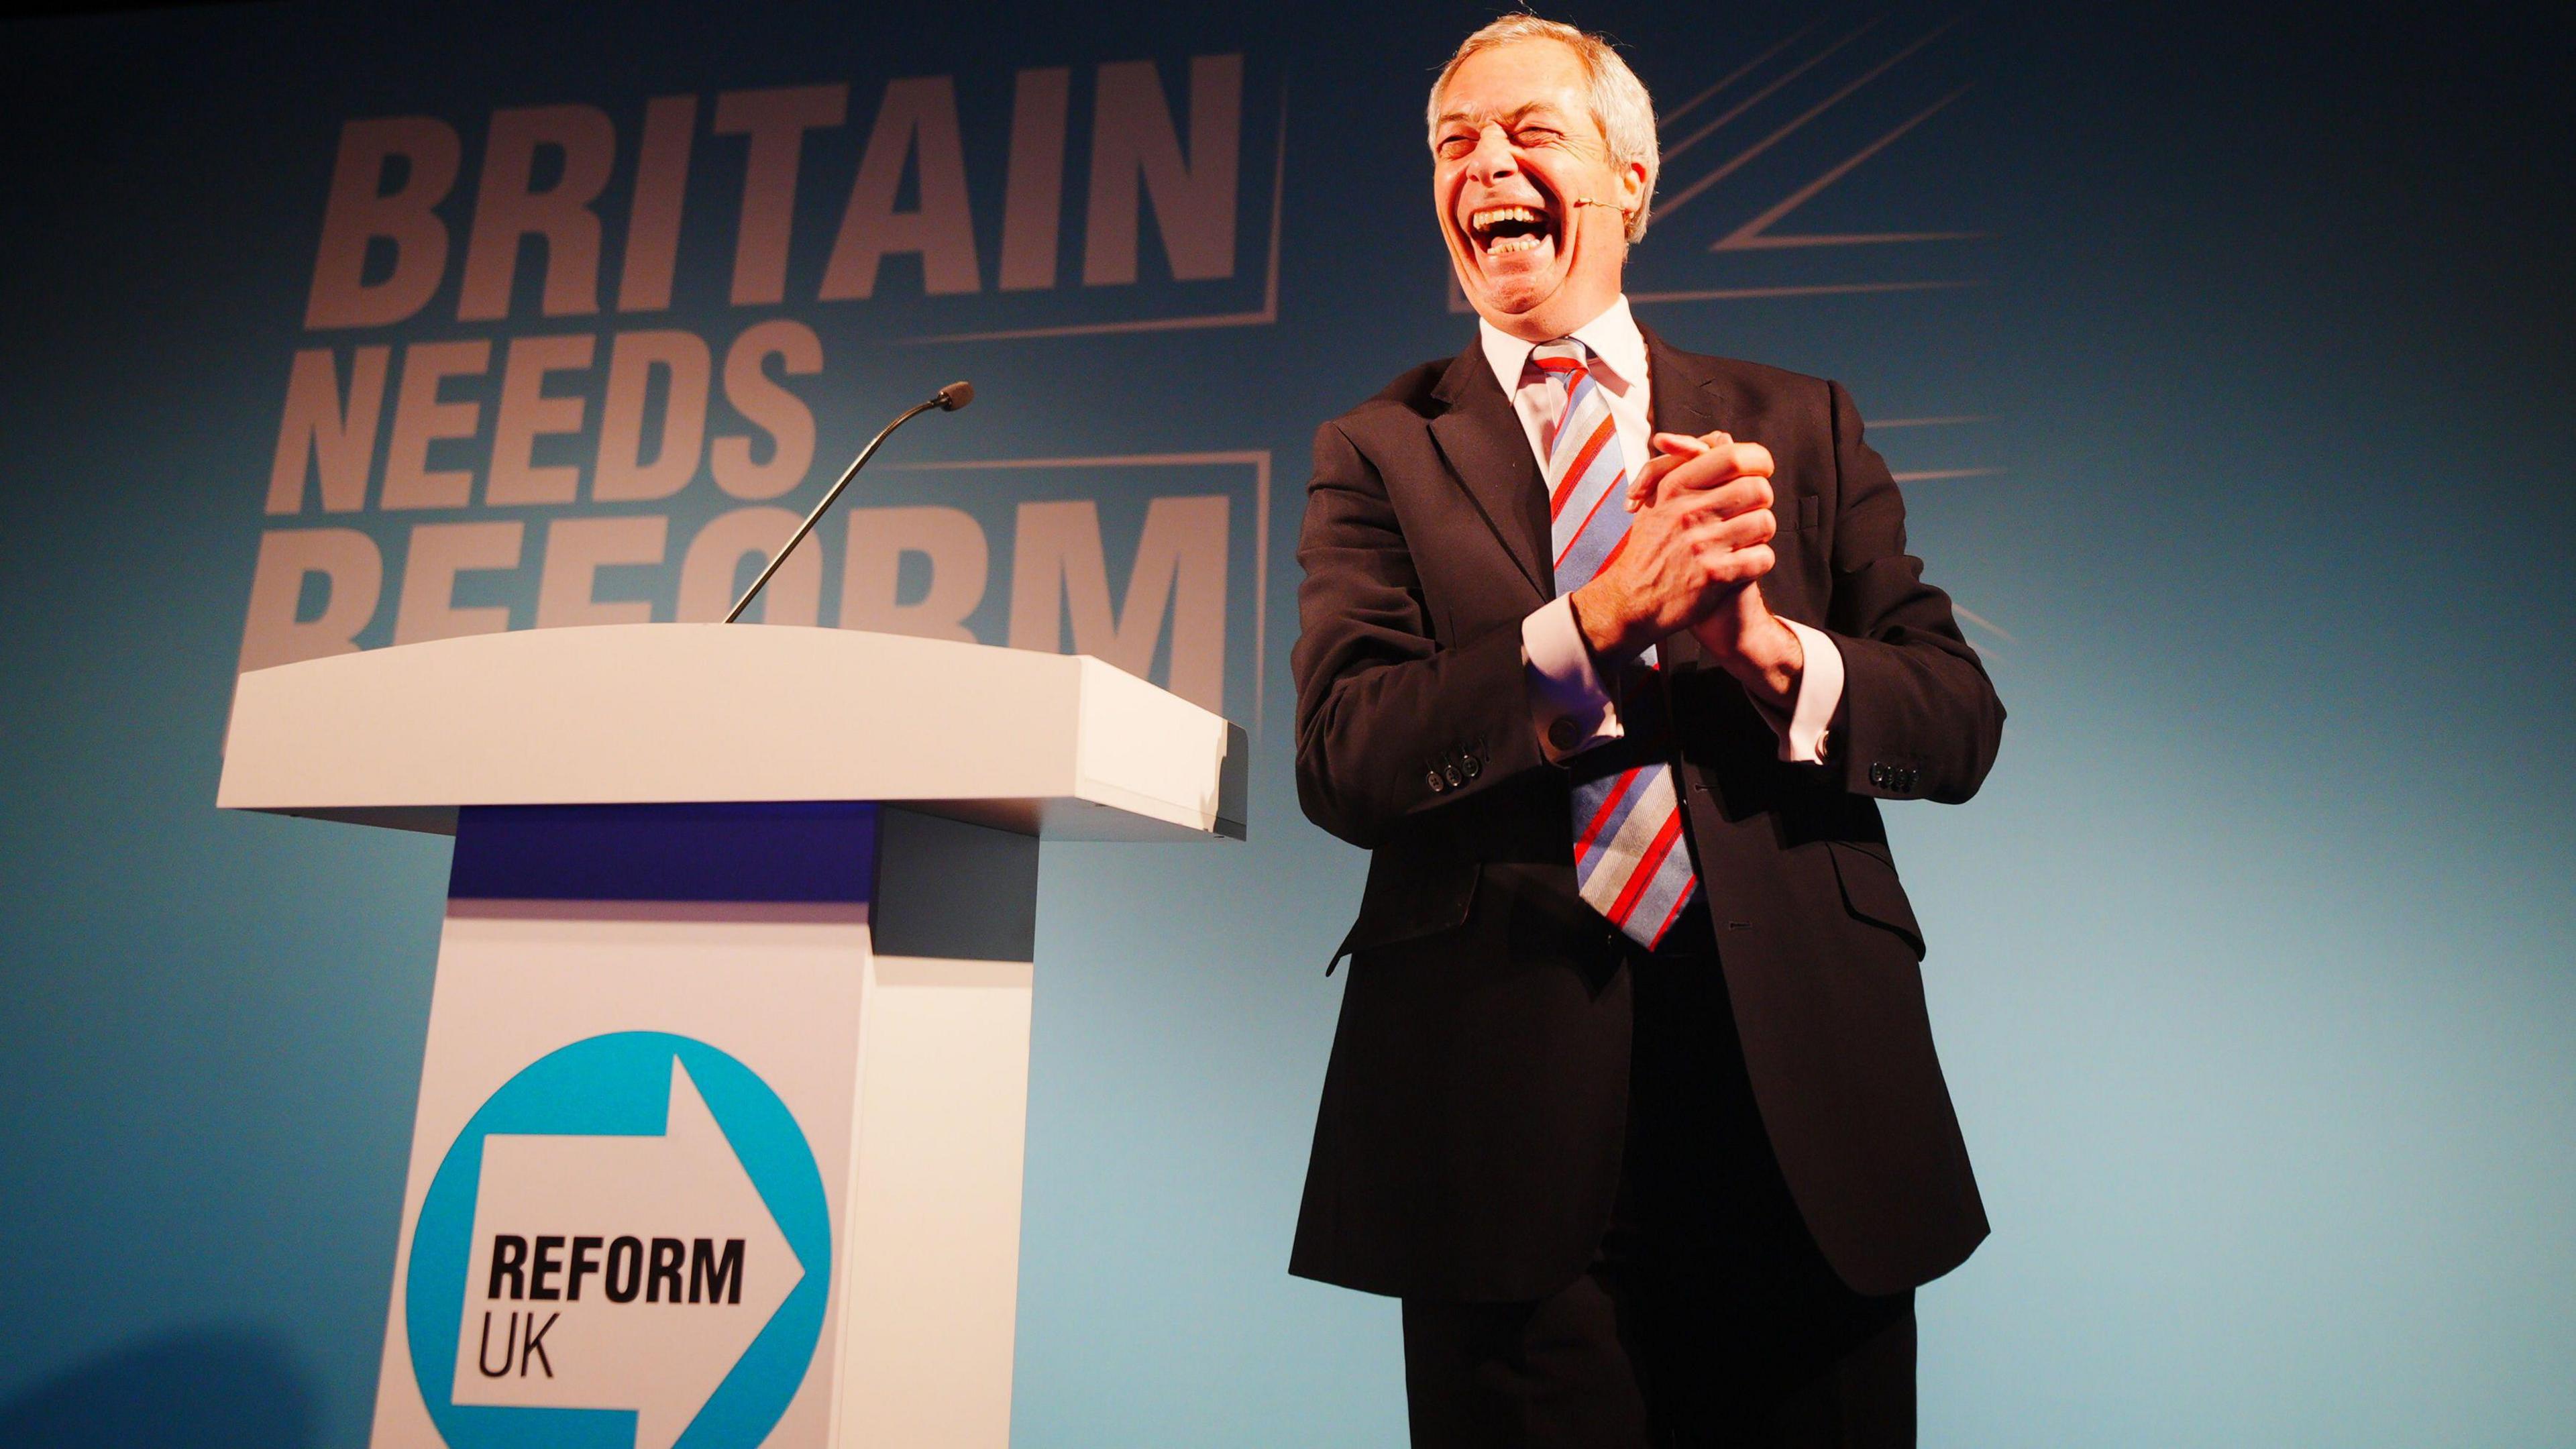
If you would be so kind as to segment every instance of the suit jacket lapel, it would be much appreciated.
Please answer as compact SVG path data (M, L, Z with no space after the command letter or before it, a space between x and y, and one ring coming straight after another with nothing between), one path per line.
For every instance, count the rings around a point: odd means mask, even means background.
M1699 358L1672 348L1656 333L1640 324L1640 331L1648 346L1653 425L1654 430L1695 436L1725 427L1724 417L1730 412L1715 374L1702 366Z
M1542 601L1555 596L1544 481L1519 418L1493 374L1480 344L1473 343L1451 363L1433 393L1446 407L1430 424L1430 433L1448 466ZM1697 435L1723 427L1728 408L1717 378L1689 354L1678 351L1640 325L1648 346L1653 419L1656 430Z
M1446 408L1430 422L1430 431L1442 457L1542 601L1555 596L1554 579L1546 541L1549 535L1545 484L1519 418L1495 378L1480 344L1472 343L1450 366L1433 392Z

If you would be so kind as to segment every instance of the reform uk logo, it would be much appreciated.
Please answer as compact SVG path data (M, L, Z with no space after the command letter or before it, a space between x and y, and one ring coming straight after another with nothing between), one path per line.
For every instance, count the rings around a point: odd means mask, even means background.
M434 1425L453 1449L599 1444L664 1449L683 1440L712 1449L761 1443L795 1396L819 1343L834 1256L825 1195L812 1150L782 1100L742 1062L698 1040L658 1032L621 1032L569 1044L530 1064L491 1096L467 1123L434 1176L416 1224L404 1294L413 1375Z

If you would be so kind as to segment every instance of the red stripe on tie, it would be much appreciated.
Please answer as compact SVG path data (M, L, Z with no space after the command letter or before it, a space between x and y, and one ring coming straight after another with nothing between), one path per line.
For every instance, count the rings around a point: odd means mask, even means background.
M1571 493L1607 441L1615 432L1615 419L1605 413L1603 420L1592 437L1585 443L1572 464L1561 477L1550 503L1551 521L1561 512Z
M1556 555L1553 566L1561 568L1566 559L1589 530L1593 520L1610 499L1622 491L1619 479L1625 477L1623 473L1614 478L1612 485L1604 490L1568 541L1564 550ZM1622 533L1621 542L1628 535Z
M1574 853L1578 861L1594 840L1619 802L1623 799L1631 783L1643 766L1629 768L1619 776L1615 786L1576 840Z
M1595 577L1606 571L1619 556L1627 543L1633 535L1633 531L1622 535L1605 555L1595 571ZM1618 488L1618 484L1614 481L1614 490Z
M1651 844L1641 857L1637 867L1606 914L1610 920L1624 930L1638 900L1652 882L1654 876L1678 839L1681 826L1680 813L1677 809L1666 818Z

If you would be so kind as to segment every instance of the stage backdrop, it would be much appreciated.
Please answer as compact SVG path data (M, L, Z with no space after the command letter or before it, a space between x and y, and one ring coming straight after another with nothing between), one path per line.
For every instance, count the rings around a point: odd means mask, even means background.
M766 598L766 623L881 628L1105 657L1243 721L1256 741L1251 841L1231 847L1047 849L1014 1419L1021 1446L1393 1445L1403 1432L1394 1306L1287 1278L1289 1232L1339 987L1322 969L1354 906L1364 859L1299 817L1290 781L1294 545L1313 426L1472 336L1429 217L1421 93L1477 7L271 4L11 24L1 48L0 380L0 1443L356 1445L369 1419L448 848L444 840L212 810L237 669L475 631L712 615L881 419L961 376L982 400L903 434ZM1568 16L1623 38L1661 107L1665 177L1630 296L1675 343L1841 378L1907 488L1913 533L2012 709L2001 765L1974 804L1887 812L1929 938L1929 997L1997 1235L1921 1298L1924 1441L1944 1445L2564 1444L2576 1421L2576 1064L2571 938L2570 245L2563 35L2441 15L2275 24L2240 7L2080 20L2036 8L1581 5Z

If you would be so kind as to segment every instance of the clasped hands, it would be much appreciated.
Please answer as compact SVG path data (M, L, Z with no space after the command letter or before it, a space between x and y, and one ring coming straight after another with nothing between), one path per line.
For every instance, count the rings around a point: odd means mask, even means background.
M1805 662L1796 634L1769 612L1756 582L1774 566L1773 459L1767 448L1716 432L1698 436L1658 433L1651 439L1656 455L1633 476L1623 505L1634 515L1626 542L1595 577L1571 595L1575 622L1598 659L1623 662L1662 639L1687 628L1717 663L1766 703L1785 705L1793 695Z

